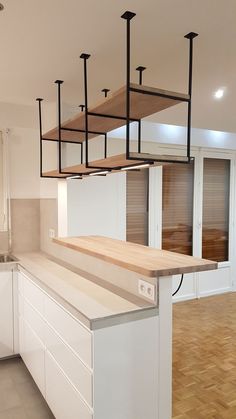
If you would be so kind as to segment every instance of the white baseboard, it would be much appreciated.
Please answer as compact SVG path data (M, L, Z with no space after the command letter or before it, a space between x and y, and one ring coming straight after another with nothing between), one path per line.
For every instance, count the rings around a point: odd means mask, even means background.
M228 288L222 288L209 291L203 292L197 296L195 295L197 294L190 294L173 297L172 302L173 303L182 302L180 301L185 301L202 298L206 297L211 296L222 294L230 292L236 292L236 289L235 289L231 287L226 287Z
M202 291L199 295L199 298L210 296L222 294L234 291L236 291L236 290L233 290L232 287L228 287L226 288L222 288L209 291L203 292Z
M185 295L182 295L173 297L172 302L175 303L177 302L190 300L195 299L197 298L195 294L189 294Z

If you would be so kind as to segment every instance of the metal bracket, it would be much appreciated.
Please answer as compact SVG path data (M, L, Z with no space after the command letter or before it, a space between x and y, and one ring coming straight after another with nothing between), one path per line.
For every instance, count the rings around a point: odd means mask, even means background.
M147 67L139 66L136 68L136 71L140 72L139 73L139 85L142 85L142 74L144 70L145 72L146 68Z
M108 95L108 91L109 93L110 89L105 88L100 91L103 92L105 96L105 99Z

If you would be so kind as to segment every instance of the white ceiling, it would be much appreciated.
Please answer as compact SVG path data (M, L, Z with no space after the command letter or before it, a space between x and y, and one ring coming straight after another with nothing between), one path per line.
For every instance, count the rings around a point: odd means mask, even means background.
M141 64L147 67L144 77L144 84L187 93L188 43L184 35L190 31L199 32L199 37L195 40L193 106L193 126L203 128L236 132L236 111L235 107L236 87L236 26L235 22L236 10L236 0L82 0L1 0L6 8L0 14L1 59L0 66L0 101L33 105L36 97L40 96L49 101L55 101L56 91L53 81L57 79L64 79L63 92L63 101L74 105L83 103L83 66L79 56L82 51L92 54L89 63L89 99L91 104L100 100L102 96L100 90L105 87L115 90L125 83L125 21L119 17L126 9L138 13L132 23L132 69ZM151 117L151 120L168 123L185 123L184 105L179 105L170 112ZM226 94L220 102L213 99L213 92L219 87L226 87ZM134 70L132 76L133 81L138 80Z

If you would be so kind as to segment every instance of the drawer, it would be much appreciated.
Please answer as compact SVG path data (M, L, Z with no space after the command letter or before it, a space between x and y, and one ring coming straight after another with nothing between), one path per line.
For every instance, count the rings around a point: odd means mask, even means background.
M75 389L70 383L57 364L52 356L46 351L45 361L46 381L46 400L55 417L58 419L92 419L93 417L92 413L82 400L78 393Z
M31 306L27 300L23 300L24 308L24 316L23 316L26 321L35 333L40 340L41 340L43 344L45 340L45 322L38 312Z
M23 343L24 341L23 348L22 357L26 365L39 388L42 394L45 396L45 384L44 369L44 365L45 349L42 343L27 323L23 321L21 326L23 330Z
M46 325L45 339L45 343L47 350L51 353L53 357L60 366L63 371L79 392L87 403L92 407L92 390L93 378L92 374L84 365L80 360L50 327Z
M24 277L24 298L28 300L35 309L43 316L44 316L44 306L45 294L29 279L25 276Z
M62 338L76 353L79 357L88 367L92 367L92 336L90 332L86 329L76 320L60 306L51 299L46 297L45 306L45 317L48 322L52 327Z

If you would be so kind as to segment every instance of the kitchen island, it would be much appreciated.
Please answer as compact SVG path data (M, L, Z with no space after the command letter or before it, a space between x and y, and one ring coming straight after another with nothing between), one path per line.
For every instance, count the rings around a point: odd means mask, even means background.
M56 418L63 419L171 419L172 337L172 275L176 274L206 270L217 269L217 263L103 237L90 236L77 238L54 238L60 259L40 253L28 254L18 254L18 296L19 352Z

